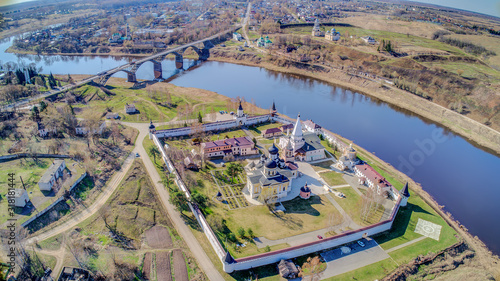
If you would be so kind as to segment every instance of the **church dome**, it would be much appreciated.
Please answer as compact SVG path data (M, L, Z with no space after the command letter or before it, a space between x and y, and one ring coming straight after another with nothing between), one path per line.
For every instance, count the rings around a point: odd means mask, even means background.
M265 164L265 167L269 169L275 169L277 166L276 162L272 160L268 160Z
M271 146L268 151L269 151L270 154L276 154L280 151L278 149L274 144L273 142L272 148Z
M307 182L305 185L306 186L301 187L300 190L302 192L311 192L311 189L307 186Z

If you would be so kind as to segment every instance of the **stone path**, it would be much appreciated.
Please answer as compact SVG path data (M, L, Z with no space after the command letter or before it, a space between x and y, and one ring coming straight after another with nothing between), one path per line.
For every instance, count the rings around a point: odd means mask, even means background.
M394 247L384 251L387 253L394 252L392 251L398 250L405 247L418 242L423 240L428 237L425 236L422 236L420 237L410 241Z

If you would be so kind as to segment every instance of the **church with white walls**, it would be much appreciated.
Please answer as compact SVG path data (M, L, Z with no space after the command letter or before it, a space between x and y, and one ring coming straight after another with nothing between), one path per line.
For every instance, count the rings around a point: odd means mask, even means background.
M322 159L326 158L325 149L316 133L310 132L303 133L302 129L302 125L300 119L300 114L299 114L296 121L295 125L291 134L289 132L284 136L280 138L279 145L288 161L299 161L308 162Z

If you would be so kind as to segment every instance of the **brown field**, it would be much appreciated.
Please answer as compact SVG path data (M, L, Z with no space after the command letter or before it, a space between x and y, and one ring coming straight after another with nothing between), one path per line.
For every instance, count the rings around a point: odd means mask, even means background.
M156 225L145 232L147 243L150 247L157 249L164 249L168 248L172 246L172 240L170 236L169 232L166 228L162 226Z
M473 43L484 47L487 49L496 53L496 56L491 56L484 61L492 65L498 67L500 70L500 37L491 35L469 35L453 34L446 37L462 40L460 41L468 41Z
M188 275L184 256L181 250L177 249L173 251L174 268L175 280L178 281L188 281ZM158 279L161 280L165 280L163 279Z
M171 281L172 279L171 269L170 258L170 252L158 252L156 255L156 266L157 280L167 281ZM176 275L176 280L180 280L182 279L177 279L177 273Z
M18 21L19 27L15 28L7 29L0 32L0 38L4 38L18 34L21 34L27 32L33 31L51 25L63 23L67 23L69 20L77 15L73 14L56 14L54 15L49 15L48 17L41 20L29 18L23 19ZM87 10L83 10L79 11L77 16L88 16L97 13L97 10L89 9ZM6 3L3 0L2 3Z
M152 254L153 253L149 252L145 254L143 269L143 275L146 280L151 280L151 272L152 258Z
M428 38L431 38L435 31L439 30L443 30L443 28L437 25L428 23L420 22L410 22L395 20L388 20L386 16L378 15L376 16L372 15L368 15L360 13L353 13L356 15L354 16L342 19L342 22L366 29L387 31L394 32Z

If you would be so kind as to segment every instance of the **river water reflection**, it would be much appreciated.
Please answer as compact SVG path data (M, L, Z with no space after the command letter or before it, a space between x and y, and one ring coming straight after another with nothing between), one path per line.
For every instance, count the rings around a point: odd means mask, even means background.
M495 254L500 254L500 226L497 216L500 212L500 185L496 177L500 169L500 158L477 148L462 138L428 121L379 101L358 93L315 80L293 75L279 73L256 67L251 67L219 62L205 62L199 66L183 72L172 79L171 83L179 86L200 88L214 91L229 97L244 97L249 102L252 98L260 107L269 108L274 99L279 112L294 118L300 112L303 119L311 119L322 126L351 140L407 174L414 179L457 219L468 228L473 235L477 235ZM102 57L35 56L19 56L3 52L11 43L7 40L0 44L0 60L4 63L9 61L29 63L34 62L38 66L43 68L42 73L67 74L93 74L127 63L130 58ZM145 63L137 73L137 79L153 79L152 63ZM163 62L164 79L177 73L173 61L167 60ZM186 59L184 65L194 65L193 61ZM125 73L117 73L117 77L126 77Z

